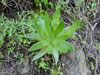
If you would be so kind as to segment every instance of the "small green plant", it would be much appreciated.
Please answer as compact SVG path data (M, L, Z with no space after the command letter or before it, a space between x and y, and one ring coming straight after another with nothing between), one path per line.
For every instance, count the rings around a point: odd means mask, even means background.
M4 56L0 51L0 58L4 58Z
M46 6L50 5L49 6L53 9L54 5L53 3L47 0L35 0L36 8L38 5L41 9L43 5Z
M36 5L37 7L39 5L41 8L43 3L45 6L48 4L48 0L35 0Z
M41 62L39 64L39 68L42 68L46 70L49 69L48 65L43 61L46 59L42 58L41 57Z
M95 66L94 66L93 62L90 62L91 68L93 70L95 70Z
M5 6L7 6L7 2L6 4L5 0L1 0L1 3Z
M16 19L10 18L5 17L4 14L0 15L0 49L2 49L3 45L5 45L7 49L9 56L12 55L14 55L11 57L20 58L21 61L22 59L27 57L27 55L22 56L24 53L25 52L21 53L23 47L24 50L31 42L31 40L34 40L32 39L34 38L29 39L29 37L31 37L31 35L29 36L29 34L33 34L32 35L32 38L33 36L34 31L33 26L34 22L33 21L31 18L32 17L28 15L30 15L30 11L24 11L21 13L18 12L18 16L20 20ZM1 50L0 53L2 53ZM2 57L1 55L0 57Z
M71 43L70 43L66 41L78 28L81 21L80 20L76 21L71 25L73 26L69 26L64 28L64 22L63 20L59 21L60 19L60 15L61 17L60 12L60 7L57 7L55 14L54 14L52 19L50 18L47 12L45 12L45 15L43 19L42 18L38 16L37 18L36 16L36 25L34 27L36 31L37 36L38 36L37 40L39 41L31 47L29 49L30 52L40 50L37 54L37 55L34 56L33 61L38 59L47 53L50 54L52 54L53 55L56 62L57 63L59 58L59 54L62 53L67 53L69 49L70 50L71 50L73 53L74 49Z

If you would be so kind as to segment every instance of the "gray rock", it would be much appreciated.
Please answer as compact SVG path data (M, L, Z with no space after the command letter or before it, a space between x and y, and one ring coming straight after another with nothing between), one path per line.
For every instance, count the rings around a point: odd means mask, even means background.
M84 53L80 48L76 48L75 54L71 53L73 52L68 52L67 55L65 54L61 56L61 62L65 64L62 69L64 75L88 75L89 71L87 66L86 65L85 57Z
M24 62L23 63L17 62L18 64L16 68L16 73L19 75L27 75L28 72L29 74L29 63L28 59L24 59Z

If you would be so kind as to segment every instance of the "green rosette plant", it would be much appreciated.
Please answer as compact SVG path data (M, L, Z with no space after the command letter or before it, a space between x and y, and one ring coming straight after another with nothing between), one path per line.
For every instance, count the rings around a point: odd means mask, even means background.
M37 18L36 16L36 26L35 24L34 28L36 31L36 33L38 37L35 39L39 41L38 42L29 48L29 50L30 52L40 50L33 58L33 61L38 59L46 54L46 53L51 54L53 55L56 63L57 63L59 58L59 54L63 53L67 53L69 50L73 52L74 52L74 49L72 44L66 41L67 39L71 37L76 30L78 30L79 26L79 24L82 22L79 20L75 21L71 26L64 27L64 22L62 19L60 22L60 15L61 17L60 12L60 8L57 8L55 14L54 12L53 18L50 18L50 17L47 12L45 12L45 16L42 18L38 16Z

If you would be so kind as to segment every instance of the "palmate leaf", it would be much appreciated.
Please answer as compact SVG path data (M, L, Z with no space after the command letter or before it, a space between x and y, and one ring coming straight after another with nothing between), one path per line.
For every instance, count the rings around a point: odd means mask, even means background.
M38 42L32 46L31 47L30 49L29 47L29 51L35 51L39 49L43 48L49 44L45 41L41 41L39 42Z
M57 6L56 11L53 16L53 18L51 24L52 28L53 27L54 29L59 21L61 15L60 14L60 7L58 7Z
M77 30L78 30L79 26L81 22L81 20L79 20L75 21L72 25L73 26L66 27L64 31L59 34L61 35L58 35L58 39L61 40L65 40L72 36L73 33Z
M56 46L57 50L59 50L59 52L63 53L67 53L68 50L72 51L73 52L74 52L74 48L72 44L66 41L62 40L63 41L59 41Z
M46 50L45 49L41 49L41 51L37 53L38 54L34 56L32 60L33 61L37 60L38 59L44 55L45 53L46 55Z
M57 50L54 48L53 53L53 55L55 59L56 65L57 63L59 58L59 54Z

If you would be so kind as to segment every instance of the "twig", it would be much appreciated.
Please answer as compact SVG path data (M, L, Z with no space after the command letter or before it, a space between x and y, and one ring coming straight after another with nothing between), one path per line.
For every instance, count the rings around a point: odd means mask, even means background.
M96 27L98 23L95 23L95 24L92 28L93 31Z

